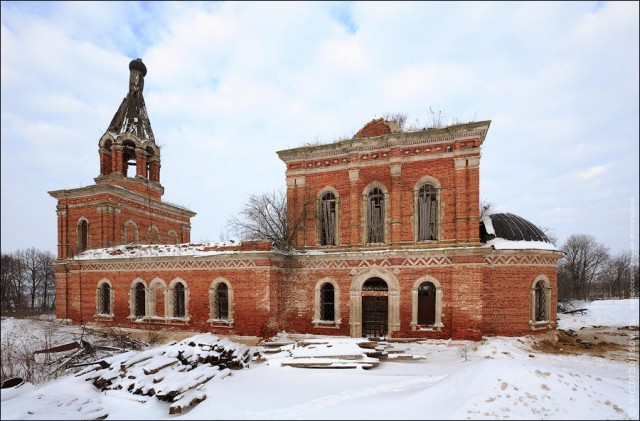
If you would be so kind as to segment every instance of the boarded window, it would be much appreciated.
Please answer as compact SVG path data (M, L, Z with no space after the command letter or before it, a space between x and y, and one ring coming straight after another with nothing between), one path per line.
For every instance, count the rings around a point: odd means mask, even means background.
M78 242L78 252L83 252L88 248L89 240L89 225L87 221L83 220L79 223L78 232L79 239Z
M336 216L336 199L333 193L328 192L321 197L319 205L320 219L320 245L336 245L336 227L337 223Z
M418 241L437 240L437 203L436 190L431 184L426 184L420 188L418 195L417 211L418 235Z
M368 228L367 243L384 243L384 194L382 190L378 188L373 188L368 195L367 218L367 226Z
M417 321L419 325L431 325L435 324L436 291L435 285L431 282L424 282L419 286L418 293L418 319Z
M543 281L538 281L535 288L535 321L544 321L548 320L547 312L546 293Z
M320 293L320 299L321 319L327 321L335 321L335 290L334 286L330 283L326 283L322 285Z
M135 291L135 301L134 299L135 306L134 313L136 317L145 317L145 286L140 282L136 284Z
M186 312L185 305L185 287L181 282L177 282L173 289L173 317L177 317L181 318L185 317Z
M111 286L107 283L103 283L99 290L99 296L100 314L107 315L111 314Z
M221 283L216 287L215 296L215 319L227 320L229 317L229 312L228 287L225 283Z

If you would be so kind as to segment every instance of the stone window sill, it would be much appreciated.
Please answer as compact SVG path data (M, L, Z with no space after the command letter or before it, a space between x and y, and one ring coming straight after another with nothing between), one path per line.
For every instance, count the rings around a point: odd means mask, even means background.
M233 328L234 322L233 320L221 319L208 319L207 321L211 326L212 327L229 328Z

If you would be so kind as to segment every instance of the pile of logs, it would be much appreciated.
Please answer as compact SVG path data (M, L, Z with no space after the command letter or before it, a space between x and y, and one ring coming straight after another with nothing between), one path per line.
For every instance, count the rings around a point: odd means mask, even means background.
M76 374L88 381L101 390L123 390L135 395L154 396L159 399L170 403L169 414L181 413L185 409L206 399L206 395L202 389L207 382L213 379L220 380L230 375L230 370L246 368L253 355L249 347L209 334L192 336L180 342L175 341L165 345L140 352L131 351L100 361Z

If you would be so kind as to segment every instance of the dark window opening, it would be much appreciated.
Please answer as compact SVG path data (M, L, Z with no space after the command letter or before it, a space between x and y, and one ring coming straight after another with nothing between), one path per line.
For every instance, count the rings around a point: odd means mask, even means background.
M384 243L384 194L380 188L374 188L369 192L368 196L367 225L368 228L367 243Z
M538 281L535 288L535 321L546 321L548 318L547 314L546 291L544 285L542 281Z
M141 283L137 283L135 289L135 317L145 317L145 298L146 300L145 291L145 286Z
M335 321L335 290L333 285L329 283L326 283L322 285L320 293L320 300L321 320L330 321Z
M215 296L215 303L216 317L217 319L226 320L229 318L229 308L228 291L228 287L225 283L221 283L216 287Z
M418 319L417 321L419 325L431 325L435 324L436 291L435 285L431 282L423 282L418 289Z
M173 290L174 297L173 298L173 302L174 306L173 310L173 316L182 318L185 317L186 312L185 303L185 288L182 283L178 282L175 286Z
M418 241L437 240L437 200L436 189L431 185L428 184L421 187L418 194L418 207L417 211L418 217Z
M109 284L103 283L100 289L100 301L101 307L100 314L107 315L111 314L111 289Z
M89 242L89 225L87 221L84 220L80 222L78 229L79 233L78 251L81 252L87 250Z
M334 194L330 193L325 193L322 197L320 203L320 227L321 245L336 245L336 199Z

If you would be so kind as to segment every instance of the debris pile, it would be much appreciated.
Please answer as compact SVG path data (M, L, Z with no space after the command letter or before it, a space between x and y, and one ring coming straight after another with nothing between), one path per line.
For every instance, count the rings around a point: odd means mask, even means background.
M246 368L253 355L249 347L207 333L191 337L179 342L174 341L165 345L140 352L129 352L96 362L75 375L88 381L101 390L121 390L136 395L154 396L159 399L170 403L169 414L181 413L185 409L206 399L206 395L202 389L204 384L213 379L220 380L230 375L230 370Z
M370 369L379 366L381 360L422 360L425 356L408 354L387 341L375 341L346 338L328 341L321 339L304 339L295 341L278 337L261 343L263 350L263 359L268 360L279 360L281 366L287 366L301 368L337 368L341 369L354 368Z

